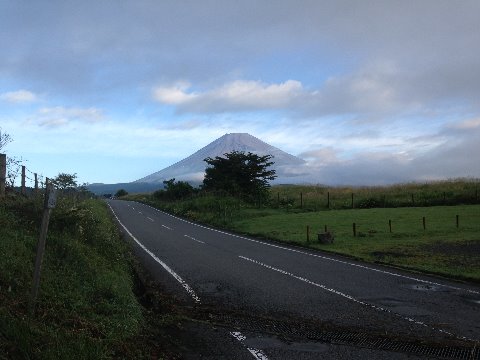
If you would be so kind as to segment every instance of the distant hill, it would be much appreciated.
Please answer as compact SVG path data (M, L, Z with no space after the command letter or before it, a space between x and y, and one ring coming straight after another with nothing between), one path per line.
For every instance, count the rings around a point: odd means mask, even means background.
M272 166L276 171L278 177L276 182L291 182L291 178L296 176L303 175L305 162L304 160L294 156L266 143L255 137L247 133L232 133L226 134L184 159L166 168L135 181L134 183L139 183L162 184L163 181L173 178L198 184L202 182L206 166L204 159L210 157L222 156L226 153L234 151L239 151L250 152L261 156L266 155L274 155L272 160L276 163Z
M157 190L163 188L163 184L153 183L140 183L133 182L129 183L107 184L100 183L96 183L88 185L87 188L92 192L97 195L110 194L114 195L118 190L123 189L130 193L135 193L152 192Z

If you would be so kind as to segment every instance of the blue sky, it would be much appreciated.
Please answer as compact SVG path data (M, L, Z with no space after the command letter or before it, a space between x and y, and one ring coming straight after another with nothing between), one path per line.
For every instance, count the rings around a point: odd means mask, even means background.
M0 127L14 139L4 150L9 155L23 158L28 169L52 177L60 172L77 173L80 183L112 183L133 181L177 162L225 133L247 132L283 150L307 160L320 184L375 184L480 176L480 31L480 3L476 1L246 1L21 1L0 0Z

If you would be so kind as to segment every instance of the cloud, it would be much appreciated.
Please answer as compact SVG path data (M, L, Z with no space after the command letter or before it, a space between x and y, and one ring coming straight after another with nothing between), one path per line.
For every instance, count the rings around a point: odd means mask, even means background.
M371 120L382 119L393 115L424 112L430 108L435 108L440 105L406 83L410 81L400 68L392 62L377 61L354 72L330 77L316 87L306 87L301 81L292 79L283 82L269 83L256 80L238 80L219 85L203 91L194 91L190 82L179 82L172 86L158 86L153 89L152 96L159 103L175 107L178 113L190 113L207 114L249 112L267 110L282 111L286 114L307 118L330 116L354 116Z
M7 102L17 104L24 103L28 103L37 101L38 99L37 95L32 92L25 90L18 90L16 91L8 92L1 94L0 95L0 100L6 101Z
M53 128L67 125L73 122L79 122L91 124L103 121L105 117L102 110L95 108L69 108L59 106L55 107L48 107L40 108L34 117L30 119L30 121L36 123L40 126Z
M376 185L415 181L425 181L472 177L480 179L480 164L476 156L468 155L480 153L480 122L477 118L449 124L441 129L438 134L433 134L434 144L426 149L414 147L406 151L396 152L383 152L378 150L358 152L348 157L343 156L343 150L338 148L324 147L304 152L298 155L307 160L311 175L304 178L304 181L317 183L355 185ZM425 137L422 141L428 141Z
M237 80L212 89L207 91L201 92L188 91L190 86L184 83L170 87L158 87L153 90L153 96L155 100L164 104L177 106L178 109L183 112L214 113L224 112L285 109L294 102L295 98L302 95L305 91L303 90L302 85L299 81L290 80L277 84L269 84L258 81Z

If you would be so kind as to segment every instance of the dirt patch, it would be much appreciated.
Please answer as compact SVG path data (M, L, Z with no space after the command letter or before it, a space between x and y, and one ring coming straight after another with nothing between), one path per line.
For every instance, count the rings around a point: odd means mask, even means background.
M397 252L391 251L374 251L369 254L377 259L377 260L382 261L386 258L403 258L410 257L411 255L404 253Z
M435 254L442 254L450 256L468 256L477 257L480 261L480 240L475 240L471 241L467 241L462 243L457 243L437 242L433 244L425 245L422 248L424 251Z

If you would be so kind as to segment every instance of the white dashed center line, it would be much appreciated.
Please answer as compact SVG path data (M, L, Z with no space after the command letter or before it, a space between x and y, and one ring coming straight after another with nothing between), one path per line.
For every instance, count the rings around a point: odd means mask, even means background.
M202 241L194 238L188 235L184 235L184 237L186 237L192 240L202 244L204 244L206 243Z
M149 217L146 218L152 222L154 222L154 219L153 219Z
M461 340L478 341L474 339L470 339L466 337L457 335L445 330L428 325L425 323L399 314L382 307L372 304L357 299L351 295L344 293L340 291L315 282L306 278L296 275L285 270L280 269L250 258L242 256L238 257L266 268L280 273L291 277L311 285L340 296L358 304L368 307L375 310L380 311L391 314L397 317L420 326L422 326L456 338Z

